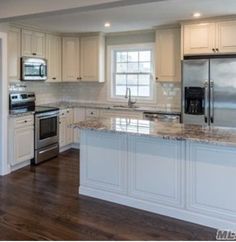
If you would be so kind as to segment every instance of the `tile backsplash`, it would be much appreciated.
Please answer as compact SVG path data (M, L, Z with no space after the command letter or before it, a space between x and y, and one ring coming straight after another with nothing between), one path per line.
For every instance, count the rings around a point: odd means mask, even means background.
M107 83L58 83L36 82L24 82L23 85L25 85L27 91L32 91L36 93L36 105L51 103L61 101L77 101L94 102L107 103L108 97L108 87ZM147 105L165 107L180 108L181 100L181 85L177 83L156 83L156 101Z

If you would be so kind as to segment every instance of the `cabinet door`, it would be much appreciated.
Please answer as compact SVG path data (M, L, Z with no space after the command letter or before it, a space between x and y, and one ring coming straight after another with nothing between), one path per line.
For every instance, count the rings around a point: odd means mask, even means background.
M213 49L215 48L215 23L204 23L200 24L184 25L184 55L199 54L212 54L214 53Z
M46 53L48 64L48 77L47 82L60 82L61 80L61 38L58 36L51 35L47 35L46 38Z
M180 58L180 30L178 29L163 29L161 30L157 30L156 35L156 72L157 80L161 82L162 81L167 82L165 81L176 82L180 82L181 77L180 76L181 63Z
M32 56L33 54L33 39L32 35L33 37L33 32L31 31L26 30L22 30L22 56Z
M44 58L45 56L45 35L44 33L34 32L33 31L32 40L32 54L37 56L38 57Z
M60 148L65 146L66 144L66 117L61 115L60 117L59 126L59 144Z
M69 81L68 82L78 81L80 79L79 70L79 40L78 38L66 37L64 38L63 39L63 58L62 62L63 68L63 81L65 82Z
M230 148L226 146L220 146L189 142L187 146L187 182L186 180L187 188L187 209L198 213L231 221L236 224L236 194L234 191L234 187L236 183L236 152L235 148Z
M21 47L21 30L17 28L10 28L9 32L8 33L8 71L9 81L12 82L19 81L20 79L20 65Z
M67 109L66 112L66 145L68 145L72 144L74 139L73 134L73 127L70 127L71 124L73 124L73 110L71 109Z
M26 126L28 127L17 128L15 129L14 134L14 158L11 164L11 165L15 165L24 161L26 161L32 159L34 156L34 130L33 126Z
M217 44L216 44L220 54L223 53L236 53L236 21L229 21L225 22L221 22L216 25L217 33L216 37L217 39Z
M82 37L81 40L81 53L80 57L81 75L82 81L98 81L99 79L99 37Z
M78 123L77 122L85 120L86 112L85 108L75 108L74 111L74 123ZM75 130L74 128L74 142L75 144L79 144L80 142L80 131L77 127Z

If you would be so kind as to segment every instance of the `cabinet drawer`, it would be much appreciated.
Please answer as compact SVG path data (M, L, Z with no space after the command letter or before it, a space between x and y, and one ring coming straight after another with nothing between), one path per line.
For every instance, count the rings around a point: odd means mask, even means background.
M14 118L14 127L17 128L28 126L30 126L34 125L34 116L32 115L28 115L30 116L26 116Z
M98 117L99 115L99 110L95 109L86 109L86 117Z

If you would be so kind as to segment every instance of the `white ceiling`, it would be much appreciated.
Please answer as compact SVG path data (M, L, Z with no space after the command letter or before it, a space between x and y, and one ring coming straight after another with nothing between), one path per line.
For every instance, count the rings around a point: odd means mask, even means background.
M151 2L145 1L148 3L125 6L114 7L103 9L80 11L76 12L55 14L48 16L28 18L19 22L29 25L33 25L47 30L59 32L94 32L101 31L114 32L147 29L160 25L167 24L172 24L182 20L191 19L194 12L201 12L203 18L224 15L231 15L236 14L236 0L169 0L161 1ZM112 26L111 28L107 30L103 26L106 21L111 22Z

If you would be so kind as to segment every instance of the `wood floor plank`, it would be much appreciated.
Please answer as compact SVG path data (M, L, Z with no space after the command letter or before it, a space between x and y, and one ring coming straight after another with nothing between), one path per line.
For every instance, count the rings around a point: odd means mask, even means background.
M42 164L36 167L29 166L0 178L0 240L215 240L216 231L213 229L155 214L100 200L78 195L79 177L79 151L72 149L61 154L56 158Z

